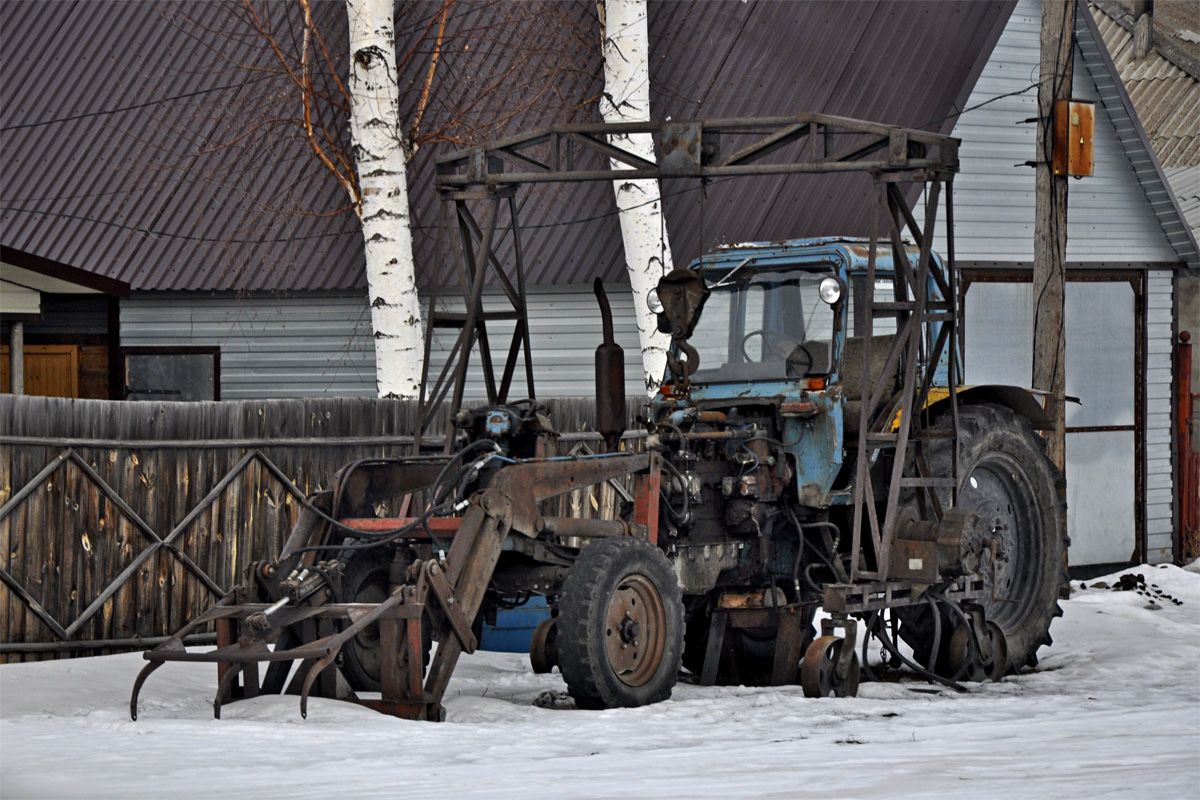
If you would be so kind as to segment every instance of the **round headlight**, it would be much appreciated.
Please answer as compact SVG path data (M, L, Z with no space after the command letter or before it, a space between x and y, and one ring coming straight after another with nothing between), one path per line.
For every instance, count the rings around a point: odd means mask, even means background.
M828 304L832 305L840 300L842 296L842 284L840 280L835 277L826 277L821 282L819 286L819 293L822 300Z
M646 300L647 305L650 311L655 314L659 314L663 313L664 309L663 303L661 301L657 289L652 289L648 294Z

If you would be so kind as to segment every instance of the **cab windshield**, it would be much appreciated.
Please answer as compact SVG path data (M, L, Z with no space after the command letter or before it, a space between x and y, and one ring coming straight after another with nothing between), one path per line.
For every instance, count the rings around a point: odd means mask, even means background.
M703 273L711 291L690 341L699 354L699 363L692 379L699 382L722 382L771 379L795 379L828 374L831 370L834 309L821 300L818 289L821 280L834 274L831 267L818 270L756 268L747 265L718 271L707 269Z

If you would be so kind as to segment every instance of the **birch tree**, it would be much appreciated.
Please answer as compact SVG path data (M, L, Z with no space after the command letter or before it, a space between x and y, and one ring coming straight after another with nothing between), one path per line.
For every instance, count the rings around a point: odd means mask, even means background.
M351 122L352 148L358 180L359 201L356 208L362 227L376 361L377 390L380 397L416 398L419 394L424 348L424 331L417 290L409 214L405 148L400 124L392 0L346 0L349 27Z
M168 2L159 13L189 35L222 53L230 70L246 72L257 87L238 107L212 109L223 137L203 144L206 152L238 147L247 154L292 153L299 138L325 175L306 174L302 180L335 180L350 201L338 210L310 208L298 183L247 210L247 218L275 225L281 215L328 217L354 212L363 232L379 395L411 398L418 393L425 334L416 287L415 243L417 223L410 218L407 176L420 149L433 143L460 147L532 125L532 120L570 121L591 106L595 96L576 92L595 72L587 56L594 56L594 24L584 5L517 3L513 4L397 3L392 0L346 0L337 5L301 0L232 0L221 5L224 23L208 21L203 8ZM267 59L246 48L246 32L266 47ZM349 29L341 32L342 12Z
M647 307L645 300L662 275L672 269L672 258L662 209L659 185L656 180L618 180L613 182L639 334L645 385L648 393L653 394L663 378L670 337L658 332L656 316ZM600 110L606 123L650 121L647 0L601 0L598 4L604 62L605 90L600 100ZM647 133L611 136L610 142L646 160L656 161L652 136ZM624 169L625 165L612 161L613 169Z

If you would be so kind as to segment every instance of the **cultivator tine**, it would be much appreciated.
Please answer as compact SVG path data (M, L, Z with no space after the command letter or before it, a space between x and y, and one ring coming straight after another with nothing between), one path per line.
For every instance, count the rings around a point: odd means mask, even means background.
M141 688L150 674L163 665L164 661L151 661L140 671L133 688L130 701L130 713L132 721L136 721L138 717L138 699Z
M307 668L300 696L300 710L302 718L307 719L307 704L311 687L318 677L334 660L341 649L340 644L337 647L330 649L329 653L320 659L307 659L302 666Z
M223 698L230 696L230 690L238 674L242 671L243 665L239 663L229 664L219 683L217 691L213 701L214 715L214 719L220 719Z

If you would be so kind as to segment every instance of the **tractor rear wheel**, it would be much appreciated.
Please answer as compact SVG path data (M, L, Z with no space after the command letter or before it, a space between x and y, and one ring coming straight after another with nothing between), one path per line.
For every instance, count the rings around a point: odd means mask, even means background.
M996 544L996 563L993 571L992 556L985 554L979 567L985 578L987 594L982 603L988 620L996 622L1005 636L1009 666L1015 670L1036 664L1038 647L1051 644L1049 629L1052 619L1062 614L1058 605L1059 593L1066 579L1064 560L1067 537L1063 522L1063 502L1057 493L1058 472L1045 454L1045 441L1035 434L1029 422L1007 407L984 403L960 406L959 455L960 487L957 507L978 513L986 523ZM933 612L924 605L902 615L901 637L912 646L918 659L928 665L935 654L930 652L934 635ZM952 475L952 456L949 440L935 440L928 461L934 476ZM942 673L949 667L949 646L955 621L943 610L937 668ZM941 429L949 429L949 414L936 423ZM941 498L943 509L950 506L947 492Z
M683 648L684 616L681 591L666 558L660 550L642 538L616 537L594 542L582 550L563 583L556 626L558 666L579 708L594 709L643 706L668 699L677 679Z
M342 557L345 564L338 601L345 603L380 603L388 598L391 587L389 576L395 553L391 547L380 547L352 552ZM382 658L379 624L370 624L343 646L339 656L339 666L350 687L356 691L381 692ZM423 667L428 667L431 627L428 617L422 619L422 634L424 642Z

